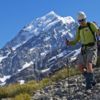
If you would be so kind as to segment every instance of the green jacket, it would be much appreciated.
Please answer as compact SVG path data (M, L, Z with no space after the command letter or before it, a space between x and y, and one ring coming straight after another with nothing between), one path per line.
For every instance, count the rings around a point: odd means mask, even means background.
M81 29L82 30L77 29L76 34L76 36L74 40L70 42L71 45L75 45L77 42L81 42L83 44L87 44L93 42L95 42L94 37L90 30L88 26L85 27ZM98 28L94 23L90 23L90 26L94 33L97 33L98 32Z

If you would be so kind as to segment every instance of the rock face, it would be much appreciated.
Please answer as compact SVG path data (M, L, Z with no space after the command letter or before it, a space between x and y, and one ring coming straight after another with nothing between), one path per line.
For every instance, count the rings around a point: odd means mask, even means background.
M85 91L85 85L83 76L79 76L79 75L68 78L67 78L56 83L52 85L45 87L43 90L39 91L41 90L36 91L36 92L32 98L31 100L100 100L100 68L96 68L95 71L95 75L97 82L97 83L95 87L93 87L92 92L91 94L87 94Z

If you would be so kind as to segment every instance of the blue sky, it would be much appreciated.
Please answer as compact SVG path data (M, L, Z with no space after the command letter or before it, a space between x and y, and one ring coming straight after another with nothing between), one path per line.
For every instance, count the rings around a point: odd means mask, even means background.
M40 17L51 11L53 11L62 16L72 16L76 21L76 16L78 11L84 11L87 15L88 22L89 21L96 21L100 26L100 15L99 11L100 7L100 0L0 0L0 48L1 48L9 41L15 36L19 33L18 32L22 29L22 27L29 23L34 19L38 17Z

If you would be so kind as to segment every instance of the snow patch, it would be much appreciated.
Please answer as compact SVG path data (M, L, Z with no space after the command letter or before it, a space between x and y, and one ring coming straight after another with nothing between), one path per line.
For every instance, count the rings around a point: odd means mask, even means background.
M9 74L8 76L4 76L1 78L0 79L1 82L4 82L11 77Z
M75 23L75 20L70 16L66 16L68 17L64 17L64 19L65 23L70 24L73 22Z
M12 46L12 50L14 50L14 51L19 47L23 44L22 43L17 45L13 47Z
M31 31L33 27L32 23L31 25L30 25L23 29L25 31Z
M69 33L70 31L70 29L65 31L63 29L62 34L63 35L65 35Z
M77 57L71 57L70 60L71 62L75 61Z
M31 62L28 63L28 62L25 63L22 68L17 71L19 72L29 67L33 64L32 60Z
M39 55L43 56L46 56L47 52L43 52Z
M5 82L1 83L0 82L0 86L3 86L7 83Z
M26 82L23 80L19 80L17 81L21 84L24 84Z
M49 62L56 59L56 56L53 57L48 60L48 62Z
M10 53L9 51L6 56L1 56L0 54L0 63L1 63L3 59L7 58Z
M52 22L47 25L44 29L45 31L49 30L52 26L59 22L61 20L56 20Z
M50 71L50 68L46 68L48 69L41 70L41 73L44 73Z
M51 38L49 37L47 37L43 40L46 41L47 41Z
M7 58L7 56L0 56L0 64L3 59Z
M58 19L60 19L63 23L64 24L71 24L71 23L76 21L70 16L66 16L68 17L58 17Z
M19 44L13 47L12 46L12 50L14 50L14 51L21 46L27 42L32 36L31 36L26 39L26 40Z
M69 31L68 35L69 33L70 38L74 38L73 33L72 35Z
M60 58L64 56L63 52L59 54L58 53L57 57Z
M36 48L31 48L29 51L30 53L36 50Z

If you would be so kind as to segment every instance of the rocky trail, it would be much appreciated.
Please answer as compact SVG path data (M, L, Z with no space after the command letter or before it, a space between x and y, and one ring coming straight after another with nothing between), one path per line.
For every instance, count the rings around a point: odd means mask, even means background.
M36 91L34 95L31 100L100 100L100 68L95 68L95 71L94 71L97 82L97 83L95 87L93 87L92 92L91 94L87 94L85 91L85 86L84 77L82 75L78 75L70 77L55 83L52 85L48 86L41 90Z

